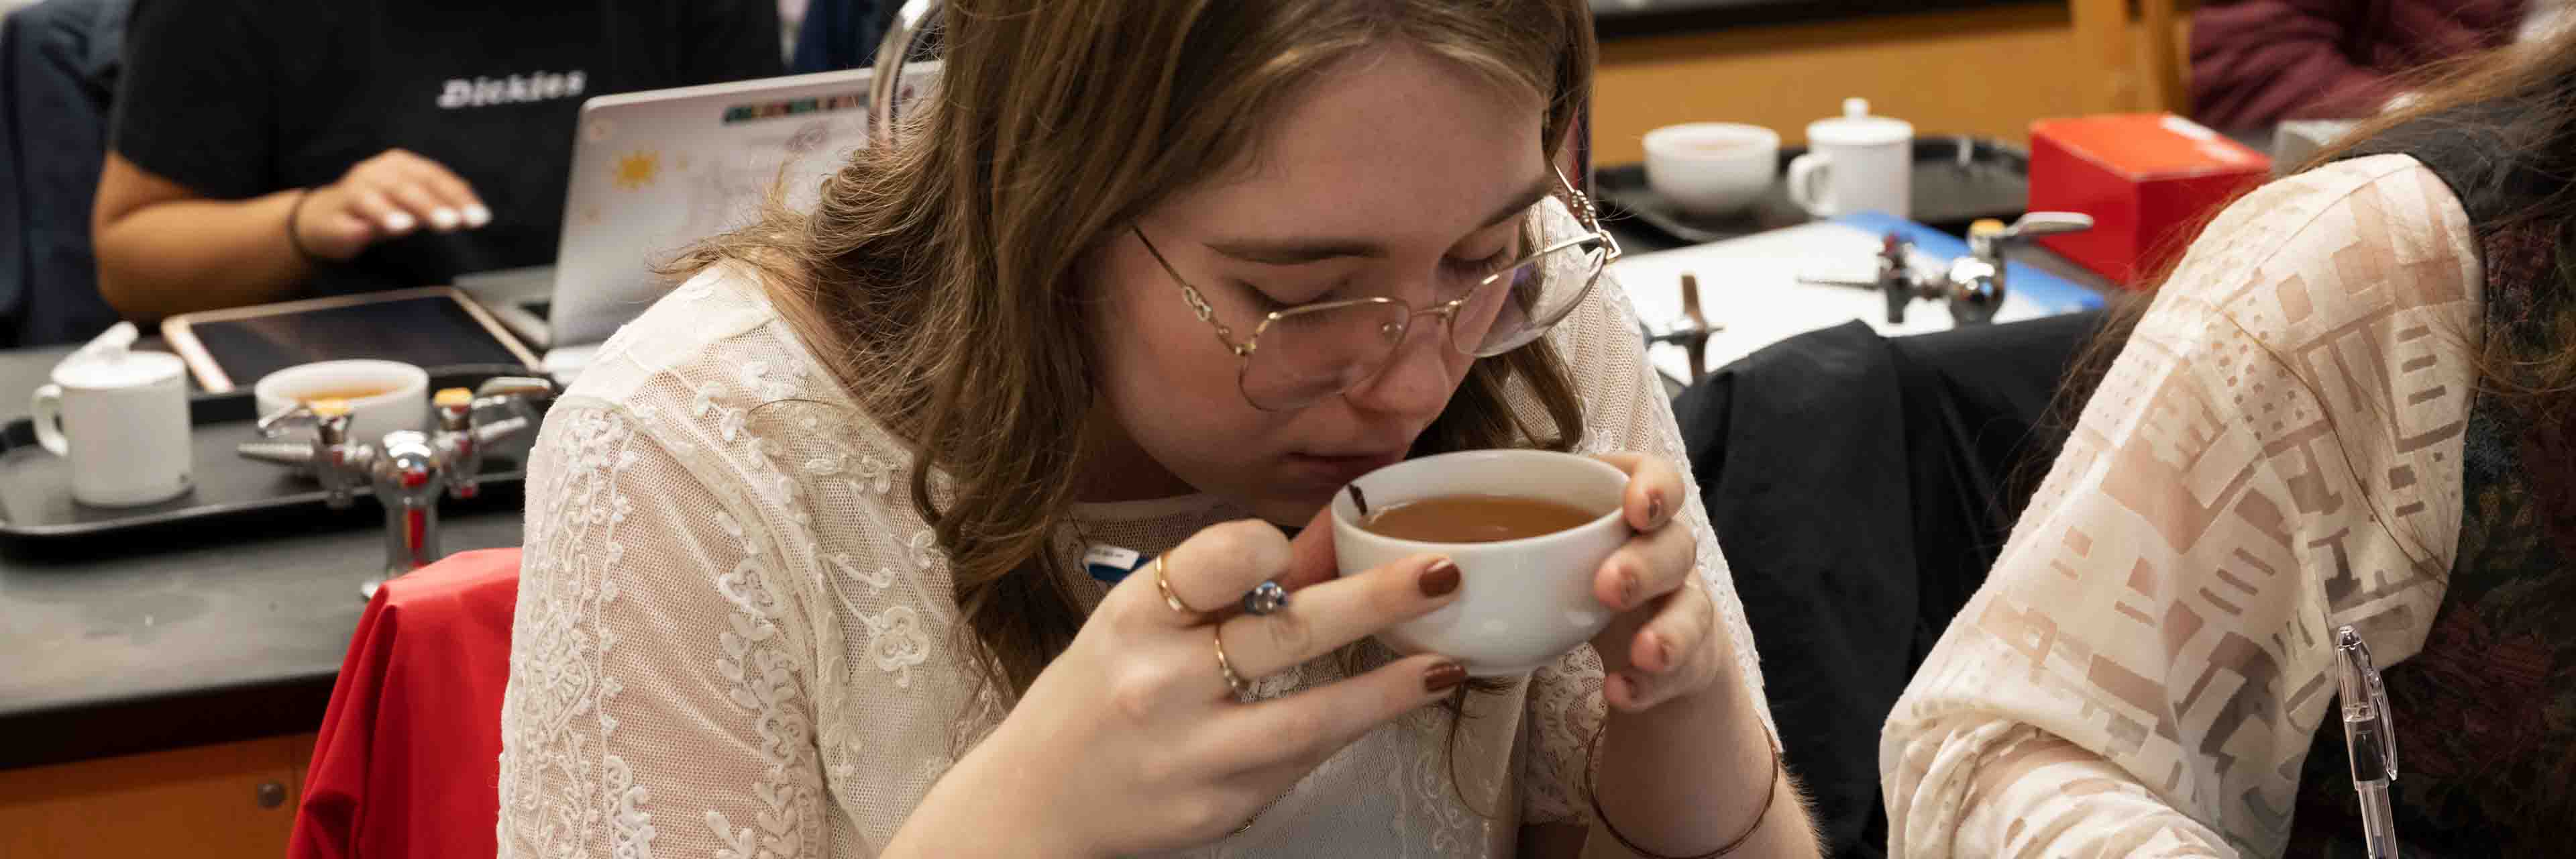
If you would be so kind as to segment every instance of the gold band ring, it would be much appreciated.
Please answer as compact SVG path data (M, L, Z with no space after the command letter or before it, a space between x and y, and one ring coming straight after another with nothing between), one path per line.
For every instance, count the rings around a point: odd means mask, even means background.
M1221 626L1211 626L1216 663L1223 679L1238 698L1248 697L1252 691L1252 686L1237 673L1231 664L1222 641Z
M1165 565L1164 558L1158 555L1154 560L1154 581L1163 600L1174 611L1195 618L1206 614L1187 606L1179 599L1169 584L1165 574Z

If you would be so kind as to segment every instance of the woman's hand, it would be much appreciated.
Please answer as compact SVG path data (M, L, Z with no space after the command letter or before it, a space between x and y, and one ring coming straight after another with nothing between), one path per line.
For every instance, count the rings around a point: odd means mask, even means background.
M1639 533L1609 558L1596 573L1595 596L1620 614L1591 642L1605 662L1604 698L1611 708L1635 713L1706 689L1733 661L1732 643L1719 629L1715 603L1696 580L1697 539L1690 527L1674 523L1684 504L1685 482L1673 463L1631 452L1598 457L1630 474L1623 505L1626 520Z
M408 234L424 225L438 233L488 225L492 216L467 183L443 165L403 150L394 148L354 165L338 182L314 190L295 204L294 227L298 244L315 257L345 262L376 241Z
M899 833L887 855L961 855L991 836L1007 837L1019 850L1031 843L1066 846L1074 856L1118 854L1210 843L1237 830L1324 760L1382 723L1443 698L1466 677L1458 664L1429 654L1405 658L1352 678L1277 699L1241 702L1219 667L1218 640L1233 671L1246 684L1321 656L1389 625L1426 614L1455 599L1460 574L1443 558L1423 556L1334 579L1328 525L1321 515L1295 547L1272 525L1249 520L1204 529L1162 558L1170 596L1194 611L1169 606L1151 565L1112 588L1067 650L1046 668L1000 727L939 782ZM1267 616L1242 615L1233 608L1243 595L1265 579L1295 587L1291 604Z
M1715 602L1699 579L1696 533L1677 518L1687 502L1685 481L1673 463L1633 453L1599 457L1630 474L1622 512L1638 533L1596 572L1595 596L1621 613L1592 642L1605 663L1604 698L1611 711L1596 739L1586 776L1599 820L1586 840L1601 855L1657 854L1696 855L1731 843L1756 856L1815 856L1819 847L1800 803L1775 799L1791 795L1760 711L1764 704L1735 675L1736 652L1718 617Z

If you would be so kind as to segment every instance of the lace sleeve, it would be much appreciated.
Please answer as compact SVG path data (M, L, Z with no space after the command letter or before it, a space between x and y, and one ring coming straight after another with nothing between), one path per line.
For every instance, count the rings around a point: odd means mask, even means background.
M2458 534L2461 439L2473 388L2462 334L2475 332L2476 262L2464 216L2437 179L2404 158L2353 161L2280 182L2235 206L2197 242L2102 383L1980 591L1957 616L1894 709L1880 744L1891 854L1913 857L2278 855L2285 845L2301 764L2333 694L2327 624L2356 623L2383 661L2402 659L2421 647Z
M1645 355L1641 331L1628 297L1616 278L1605 273L1593 296L1550 336L1574 374L1582 398L1586 432L1582 453L1637 452L1667 459L1684 473L1683 507L1674 526L1691 528L1698 541L1697 573L1717 607L1737 658L1737 672L1753 701L1763 702L1763 679L1743 610L1687 461L1671 406ZM1522 822L1530 824L1584 821L1588 816L1585 746L1604 716L1602 662L1592 648L1584 647L1533 674L1528 697L1529 754L1524 772ZM1772 719L1767 707L1758 710L1767 727Z
M499 856L708 856L744 859L824 855L823 788L806 689L813 657L789 579L777 566L757 494L689 468L623 409L587 400L566 400L550 414L532 457L525 549L503 723L498 834Z

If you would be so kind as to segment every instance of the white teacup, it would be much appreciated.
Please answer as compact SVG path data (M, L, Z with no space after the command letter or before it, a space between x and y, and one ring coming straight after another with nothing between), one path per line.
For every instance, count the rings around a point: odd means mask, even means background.
M337 360L300 365L271 373L253 385L259 415L270 415L301 402L330 398L345 400L351 408L351 440L377 444L387 433L399 430L421 430L427 421L429 376L422 368L399 362L379 360Z
M1770 129L1752 125L1708 122L1667 126L1648 132L1644 138L1646 178L1651 190L1696 217L1722 217L1739 213L1758 201L1770 188L1778 171L1779 135Z
M38 441L50 452L69 460L71 495L80 503L103 508L155 504L186 492L191 486L192 446L185 365L176 355L150 352L124 352L104 357L77 356L54 369L51 382L33 393L31 408Z
M1345 576L1413 556L1433 554L1449 557L1461 571L1460 593L1452 603L1428 615L1390 627L1379 634L1380 640L1402 653L1436 653L1459 661L1473 677L1522 675L1548 663L1596 635L1614 615L1595 595L1593 586L1599 566L1634 535L1620 513L1628 476L1610 464L1577 455L1535 450L1477 450L1412 459L1371 472L1355 480L1371 509L1461 493L1551 500L1599 515L1577 527L1540 536L1488 543L1430 543L1389 537L1363 529L1364 518L1348 490L1338 494L1331 505L1338 569Z

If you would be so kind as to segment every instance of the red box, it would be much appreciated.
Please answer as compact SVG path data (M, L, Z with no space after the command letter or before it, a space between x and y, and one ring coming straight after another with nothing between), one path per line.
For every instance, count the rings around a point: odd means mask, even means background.
M2091 231L2043 237L2041 243L2121 286L2136 289L2181 253L2196 230L2221 206L2268 178L2271 160L2200 125L2169 114L2122 114L2038 121L2032 127L2028 207L2030 211L2071 211L2091 215L2097 224Z

